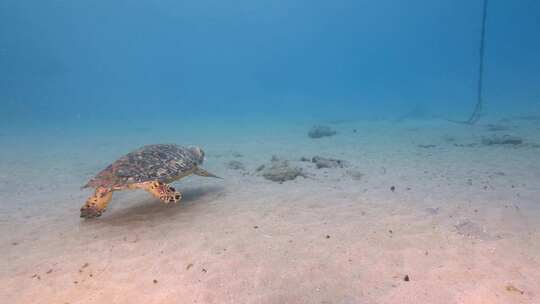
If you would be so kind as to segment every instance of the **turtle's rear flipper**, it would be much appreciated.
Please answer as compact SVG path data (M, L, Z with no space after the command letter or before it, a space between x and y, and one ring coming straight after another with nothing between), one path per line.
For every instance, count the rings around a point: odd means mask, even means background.
M178 193L175 188L167 184L161 182L155 181L150 182L141 183L139 187L147 191L160 200L167 204L173 202L177 203L182 199L182 195L179 191Z
M205 177L212 177L221 179L224 179L211 173L199 167L193 172L196 176L197 175Z
M99 217L105 210L112 197L112 191L106 188L98 187L93 195L89 197L85 204L81 207L80 212L80 217L85 218L92 218Z

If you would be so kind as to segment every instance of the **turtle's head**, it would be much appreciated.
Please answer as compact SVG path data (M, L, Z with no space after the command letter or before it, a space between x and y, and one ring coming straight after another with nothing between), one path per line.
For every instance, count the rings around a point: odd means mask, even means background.
M189 149L195 158L198 164L202 164L205 158L205 154L203 150L199 147L189 147Z

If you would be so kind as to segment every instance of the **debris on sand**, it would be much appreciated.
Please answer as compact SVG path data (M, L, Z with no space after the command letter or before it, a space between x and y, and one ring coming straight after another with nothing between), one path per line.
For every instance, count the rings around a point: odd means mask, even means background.
M495 238L489 234L481 227L477 224L467 219L460 221L455 227L457 231L458 234L471 238L487 241L490 240L494 240Z
M337 132L331 129L330 127L321 125L317 125L312 127L310 131L308 132L308 136L311 138L319 138L332 136L336 134Z
M482 138L482 144L485 145L519 145L523 143L523 139L519 137L510 135L506 135L500 136L494 135L494 136Z
M525 292L523 290L519 289L513 285L512 284L508 284L506 287L506 290L509 292L513 292L521 294L524 294Z
M242 162L234 160L227 162L227 168L233 170L245 170L245 166Z
M476 143L472 143L462 144L454 143L454 146L457 147L473 148L478 146L478 144Z
M345 164L346 163L342 160L330 158L327 158L319 156L314 156L311 161L316 165L317 169L328 168L343 168Z
M267 166L264 165L259 167L258 170L264 178L276 182L282 183L286 181L293 180L299 176L306 177L301 167L291 166L287 160L282 160L273 157L269 165Z
M358 181L363 179L364 175L363 173L358 170L354 169L349 169L348 171L347 169L347 174L354 180Z

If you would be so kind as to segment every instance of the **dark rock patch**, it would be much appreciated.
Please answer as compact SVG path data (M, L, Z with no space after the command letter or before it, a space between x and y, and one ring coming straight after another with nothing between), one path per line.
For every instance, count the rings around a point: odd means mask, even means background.
M316 138L329 137L335 135L337 132L330 128L330 127L322 125L317 125L312 127L310 131L308 132L308 136L311 138Z
M268 166L264 165L258 168L262 176L267 179L272 181L282 183L286 181L293 180L300 176L302 177L306 177L302 169L298 167L290 165L290 163L286 160L274 159L274 157Z
M316 166L318 169L327 168L342 168L345 166L345 162L342 160L330 158L327 158L319 156L313 156L312 161Z
M458 144L456 143L453 145L456 147L458 147L473 148L478 146L478 144L476 143Z
M523 139L519 137L510 135L506 135L500 136L494 135L496 136L486 137L482 138L481 144L485 145L489 145L487 146L494 145L519 145L523 143Z

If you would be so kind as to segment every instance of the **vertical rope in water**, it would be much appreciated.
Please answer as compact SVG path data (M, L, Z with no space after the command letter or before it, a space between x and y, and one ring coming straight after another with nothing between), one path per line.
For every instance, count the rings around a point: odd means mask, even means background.
M483 4L482 23L480 40L479 55L478 80L477 85L477 102L473 112L469 119L465 123L471 124L475 124L480 118L482 109L483 101L483 87L484 65L484 60L485 38L487 10L488 0L484 0Z

